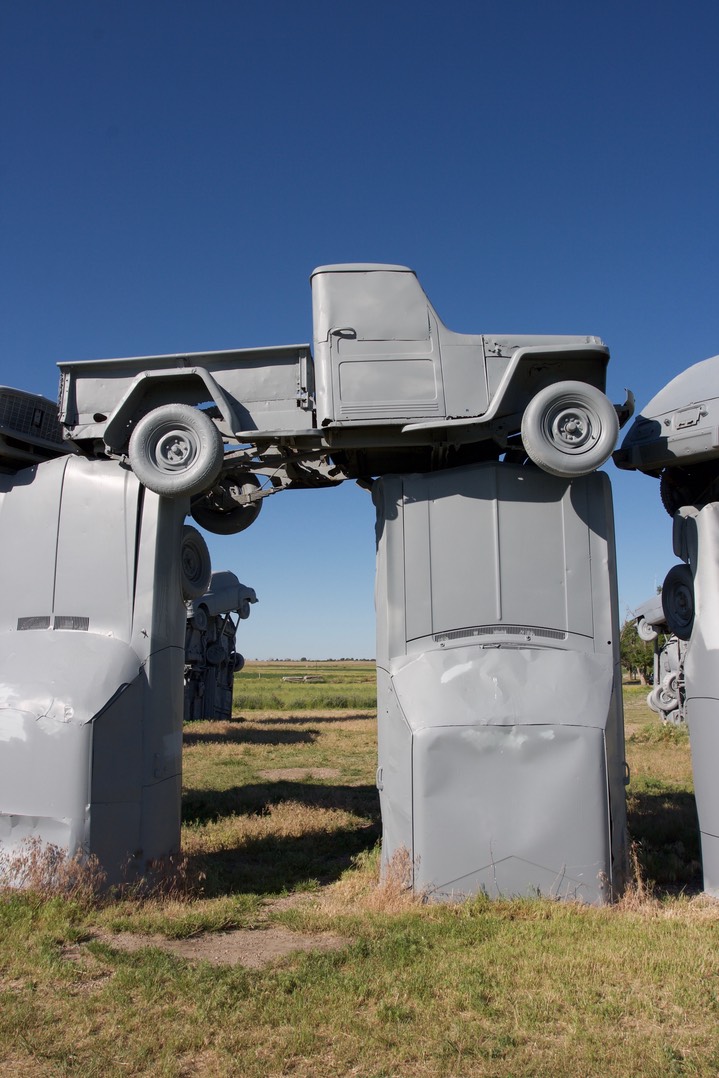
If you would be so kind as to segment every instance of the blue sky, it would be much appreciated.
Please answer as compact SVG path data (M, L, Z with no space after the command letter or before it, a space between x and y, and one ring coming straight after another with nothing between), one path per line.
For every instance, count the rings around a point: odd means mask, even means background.
M578 2L574 0L408 3L172 1L6 0L0 5L0 263L0 382L55 397L58 360L306 342L311 336L309 273L319 263L373 260L411 265L446 325L461 332L597 333L610 347L609 395L618 402L629 385L641 405L681 369L718 352L719 162L719 6L714 2ZM257 523L241 536L209 540L215 569L233 569L261 600L243 629L242 649L249 657L374 655L374 518L369 496L351 483L332 491L288 492L269 499ZM659 502L657 481L608 467L615 490L621 614L649 596L673 562L670 522Z

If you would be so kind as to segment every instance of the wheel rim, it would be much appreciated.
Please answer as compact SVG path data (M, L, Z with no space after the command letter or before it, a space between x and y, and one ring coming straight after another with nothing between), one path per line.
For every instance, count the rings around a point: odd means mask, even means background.
M172 425L159 431L153 442L151 449L153 464L162 472L172 474L185 471L197 460L201 449L200 441L194 431Z
M560 447L564 453L578 454L586 451L598 442L601 431L601 426L596 415L589 409L576 403L560 402L548 411L545 426L548 436L554 444Z
M671 606L673 617L678 624L683 627L688 627L691 623L693 616L693 597L690 588L685 584L681 584L675 588L671 598Z
M195 585L202 579L203 571L203 559L200 552L193 544L186 542L183 547L182 554L182 564L185 577Z
M692 631L695 613L695 607L693 579L690 569L686 565L676 566L668 572L662 591L662 604L665 616L669 628L680 640L689 640Z

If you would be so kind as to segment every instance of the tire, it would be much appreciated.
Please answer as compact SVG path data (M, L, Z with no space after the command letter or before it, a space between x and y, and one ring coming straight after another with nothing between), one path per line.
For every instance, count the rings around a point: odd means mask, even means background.
M189 525L184 525L182 534L180 563L181 569L181 584L183 597L186 601L200 598L207 592L211 581L212 571L210 554L206 542L200 533L193 527Z
M678 674L674 672L670 672L663 677L661 683L662 690L674 698L678 699Z
M663 505L669 515L673 517L677 511L684 506L695 505L707 500L712 500L709 488L716 474L715 469L700 465L692 469L677 467L668 467L663 469L660 478L660 497Z
M219 642L215 642L207 647L206 652L206 659L208 664L214 666L219 666L227 659L227 655L221 643Z
M569 381L547 386L535 395L526 408L521 421L521 435L525 450L530 459L547 473L569 479L590 474L604 464L612 453L619 431L619 422L615 409L604 393L592 386L582 382Z
M693 576L690 568L684 564L673 566L669 571L665 579L662 590L662 605L666 621L670 631L680 639L686 641L690 639L693 626L695 609Z
M199 605L195 610L190 622L191 626L201 632L203 632L207 629L208 621L207 607L204 605Z
M650 693L647 699L647 703L652 710L663 717L667 716L677 709L678 705L678 700L661 688L661 686L656 686Z
M248 472L238 476L229 475L223 478L219 490L211 490L191 507L191 514L196 523L204 529L214 534L225 535L236 534L245 530L257 520L263 504L262 500L244 504L239 504L226 494L231 485L237 488L241 496L246 496L260 488L260 482L254 474Z
M199 409L183 404L172 404L159 407L145 415L136 425L129 442L128 456L131 467L144 486L158 494L170 497L197 494L211 487L219 475L223 459L224 450L221 436L213 421Z
M647 622L645 618L641 618L638 622L636 628L638 636L645 642L651 642L657 639L658 634L651 623Z
M676 512L683 506L692 502L691 494L685 485L681 483L681 474L677 475L677 469L666 469L662 471L660 478L660 498L667 513L673 518Z

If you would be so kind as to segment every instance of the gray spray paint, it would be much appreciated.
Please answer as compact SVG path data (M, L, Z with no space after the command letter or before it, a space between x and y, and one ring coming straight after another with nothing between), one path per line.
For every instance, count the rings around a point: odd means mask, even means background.
M674 526L675 552L689 566L693 580L691 594L681 596L683 614L686 600L694 606L684 665L684 685L686 697L686 717L690 738L695 794L701 839L704 891L719 898L719 790L716 779L716 762L719 756L719 580L719 502L679 509ZM672 597L668 593L664 605L669 605ZM671 624L673 610L667 610Z
M667 624L660 595L656 594L634 610L637 634L643 642L653 644L653 684L647 695L647 704L664 722L679 725L686 721L686 703L684 666L686 654L686 642L672 634Z
M415 885L441 894L543 892L603 902L620 882L624 843L623 758L610 495L607 478L589 474L607 459L619 426L616 412L604 394L608 350L599 337L453 333L443 325L412 271L397 265L322 266L312 274L314 356L308 345L61 364L60 419L74 448L90 458L55 461L7 478L0 529L18 544L17 557L5 572L13 600L8 606L0 699L3 782L0 805L7 848L29 834L98 855L117 877L128 855L139 865L176 850L179 836L180 756L185 616L179 584L179 537L190 493L204 500L202 520L224 535L244 528L257 514L238 512L277 490L383 476L375 488L380 526L377 585L380 761L386 858L406 846L415 861ZM195 438L215 456L200 477L215 484L208 493L182 472ZM213 402L200 421L193 411L190 436L180 428L190 406ZM149 490L143 492L126 462L141 469ZM34 580L26 595L9 576ZM545 470L515 467L527 455ZM162 475L152 486L155 450Z
M0 478L0 526L6 545L0 568L0 590L4 597L0 617L0 840L6 853L17 852L26 838L35 837L70 851L96 855L113 883L147 870L149 863L179 851L185 611L180 574L180 543L187 502L160 498L142 488L132 473L113 462L64 457Z
M187 619L185 642L184 719L188 721L203 719L226 720L231 719L234 675L244 666L244 657L236 650L236 637L239 621L249 618L252 604L258 602L255 591L240 582L234 573L226 571L212 573L210 588L204 595L186 603Z
M665 506L673 518L673 548L681 564L669 570L662 591L663 618L671 631L684 643L684 685L686 717L690 737L696 801L700 829L705 892L719 898L719 787L716 781L716 762L719 757L719 548L719 440L717 433L719 418L719 355L690 366L659 391L637 416L613 458L620 468L639 470L660 479L660 492Z
M611 496L608 478L600 473L570 482L544 475L539 470L497 463L421 475L387 476L374 486L377 515L377 636L380 793L383 825L383 865L407 850L413 867L413 886L435 897L459 897L483 890L491 895L544 894L604 903L622 886L626 852L624 780L625 774Z

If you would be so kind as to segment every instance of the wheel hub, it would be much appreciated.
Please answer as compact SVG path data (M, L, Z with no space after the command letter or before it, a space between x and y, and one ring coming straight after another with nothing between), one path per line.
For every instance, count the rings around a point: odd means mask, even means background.
M585 409L575 406L561 408L552 418L551 427L552 434L556 441L565 448L572 449L580 449L596 440L590 415Z
M187 543L182 552L182 562L184 573L190 580L195 581L199 579L202 569L201 559L197 551Z
M680 586L676 590L673 596L674 611L678 619L687 624L691 621L693 614L693 597L688 587L684 586Z
M157 467L161 470L167 472L175 472L187 469L197 457L199 450L199 446L197 440L192 432L175 428L161 432L156 441L154 456Z

